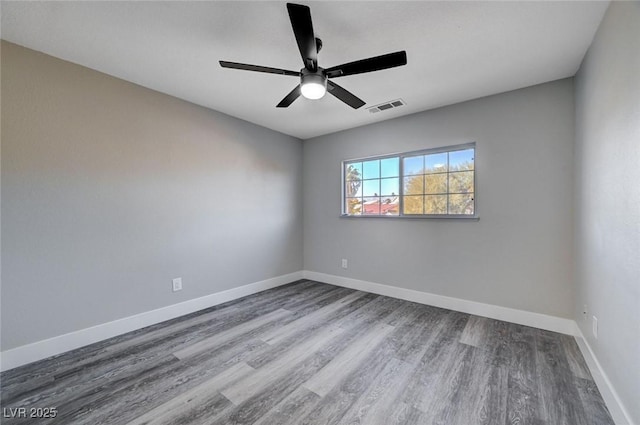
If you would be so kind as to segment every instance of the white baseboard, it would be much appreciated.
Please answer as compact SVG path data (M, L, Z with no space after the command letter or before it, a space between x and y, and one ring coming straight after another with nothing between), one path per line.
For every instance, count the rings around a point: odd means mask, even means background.
M198 311L213 306L259 292L286 284L303 278L303 272L298 271L223 291L143 313L72 332L5 351L0 354L0 370L4 371L100 341L148 326Z
M590 370L592 376L603 398L616 425L634 425L629 414L599 362L588 342L581 331L578 325L574 321L575 325L575 339L586 362Z
M575 335L575 322L569 319L552 316L472 301L387 285L316 272L310 271L304 271L304 277L308 279L372 293L466 313L557 332L571 335Z

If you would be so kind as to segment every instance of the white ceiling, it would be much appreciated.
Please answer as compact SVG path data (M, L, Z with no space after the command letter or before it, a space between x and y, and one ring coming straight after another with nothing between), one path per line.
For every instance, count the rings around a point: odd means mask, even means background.
M298 70L302 65L284 2L117 2L10 2L2 1L1 35L4 39L275 130L304 139L424 110L571 76L575 74L605 12L609 2L580 1L496 2L437 2L355 1L299 2L310 6L316 35L325 44L319 55L319 66L326 67L400 50L407 50L408 66L341 78L335 81L368 103L356 111L329 95L317 101L300 98L285 110L274 106L299 83L296 77L223 69L217 62L223 60ZM406 106L372 114L365 108L399 98L404 99Z

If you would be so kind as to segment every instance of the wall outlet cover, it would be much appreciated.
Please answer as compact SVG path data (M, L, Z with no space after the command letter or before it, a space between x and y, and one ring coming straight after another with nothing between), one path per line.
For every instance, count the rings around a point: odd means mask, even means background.
M179 291L182 290L182 279L180 278L176 278L172 280L172 286L173 292Z

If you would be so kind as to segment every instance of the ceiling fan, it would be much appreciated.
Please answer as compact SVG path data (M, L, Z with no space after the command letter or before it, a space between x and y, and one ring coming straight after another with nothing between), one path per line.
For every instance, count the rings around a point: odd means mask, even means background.
M366 103L329 79L345 76L387 69L407 64L406 51L400 51L347 63L325 69L318 66L317 55L322 47L322 41L314 35L311 16L309 7L297 4L287 3L287 8L294 33L303 62L304 66L299 72L262 66L224 61L219 62L222 67L236 69L300 77L300 84L293 89L276 107L286 108L301 95L309 99L321 99L327 91L340 100L355 109L359 108Z

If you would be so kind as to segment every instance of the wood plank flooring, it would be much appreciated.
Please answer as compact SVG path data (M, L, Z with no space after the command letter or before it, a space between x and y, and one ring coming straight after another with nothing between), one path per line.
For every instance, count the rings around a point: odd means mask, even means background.
M605 425L614 424L573 337L310 281L298 281L2 373L0 377L3 424L80 424L167 425L172 424L347 425L470 425L474 424L537 425ZM31 408L56 408L56 418L17 417L20 407L29 415Z

